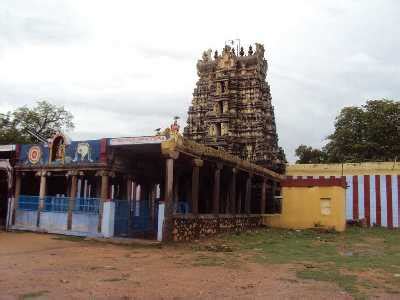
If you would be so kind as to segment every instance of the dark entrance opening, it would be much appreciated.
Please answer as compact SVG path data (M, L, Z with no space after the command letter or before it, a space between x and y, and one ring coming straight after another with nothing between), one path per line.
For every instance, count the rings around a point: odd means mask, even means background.
M8 175L6 171L2 170L0 170L0 229L1 229L5 228L6 224L7 215L8 203L8 196L9 198L8 191Z

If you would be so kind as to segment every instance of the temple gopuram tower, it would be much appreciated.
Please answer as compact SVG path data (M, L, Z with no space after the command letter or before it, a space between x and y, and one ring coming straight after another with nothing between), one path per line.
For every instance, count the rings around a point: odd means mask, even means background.
M283 150L279 147L274 114L274 109L271 103L270 85L265 81L268 65L264 57L264 46L257 43L255 51L250 46L246 56L243 47L235 54L235 49L228 46L224 48L220 56L216 50L212 58L212 50L204 51L202 59L197 62L197 71L199 78L193 93L192 105L189 107L187 125L184 130L184 137L203 144L224 150L243 159L251 161L278 172L283 172L285 161Z

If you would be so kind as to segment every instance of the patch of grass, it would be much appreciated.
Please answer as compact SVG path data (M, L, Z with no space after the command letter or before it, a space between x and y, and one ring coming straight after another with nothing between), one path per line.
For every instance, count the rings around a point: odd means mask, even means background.
M297 277L303 279L320 281L333 282L337 284L340 288L352 295L357 299L364 299L365 295L362 293L360 291L357 284L357 277L354 275L346 275L342 274L336 269L304 269L296 272Z
M232 262L227 260L225 257L221 256L204 254L199 254L195 259L192 264L195 266L226 266Z
M298 283L299 281L295 279L287 278L280 278L281 281L283 281L291 283Z
M356 228L350 228L347 232L334 234L330 233L322 233L311 230L305 230L299 231L270 229L254 233L250 232L238 236L232 235L225 238L239 249L259 253L258 262L264 261L268 263L291 263L308 261L312 262L323 263L330 262L334 263L339 267L344 267L351 270L363 270L373 268L378 268L393 273L400 270L400 231L377 228L368 229Z
M219 266L224 265L224 261L218 257L214 256L198 255L200 256L196 257L193 263L194 266Z
M21 295L19 298L19 299L24 300L34 299L41 298L46 295L46 294L50 292L46 290L40 290L42 291L33 292Z
M349 227L346 232L341 233L319 230L301 230L265 229L237 234L223 235L213 241L214 247L218 249L218 245L224 245L237 252L246 254L246 258L258 263L279 264L297 264L310 265L313 267L297 271L298 278L336 282L340 287L354 296L360 298L364 297L363 291L368 290L369 292L378 291L394 292L400 289L400 278L395 274L400 274L400 230L391 230L383 228L369 228ZM196 246L194 250L199 250L203 247ZM218 253L223 256L230 253Z
M196 251L202 251L217 252L217 253L221 252L230 253L234 251L230 246L222 244L211 244L209 245L193 245L191 246L191 250Z

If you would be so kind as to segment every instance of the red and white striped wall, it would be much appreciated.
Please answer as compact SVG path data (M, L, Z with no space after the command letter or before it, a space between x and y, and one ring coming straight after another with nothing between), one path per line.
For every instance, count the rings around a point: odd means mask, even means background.
M400 175L362 175L360 176L346 176L347 189L346 192L346 218L349 220L366 219L368 225L374 225L392 228L396 228L400 227L399 220L400 222Z
M358 176L343 176L346 180L346 220L353 220L366 219L368 226L374 225L392 228L400 228L400 175L360 175ZM293 178L324 178L324 176L287 176Z

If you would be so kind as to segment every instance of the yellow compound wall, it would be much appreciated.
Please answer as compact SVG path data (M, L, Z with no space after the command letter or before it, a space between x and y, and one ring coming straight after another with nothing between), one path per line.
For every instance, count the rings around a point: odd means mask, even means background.
M395 175L400 174L400 162L369 162L367 163L356 163L334 164L299 164L287 165L286 171L285 175L290 176L337 176L360 175Z
M315 186L311 187L282 187L282 209L281 214L266 214L263 218L264 224L271 227L295 229L300 229L313 228L316 226L321 226L325 228L331 228L337 231L344 231L346 227L345 208L345 188L338 186ZM329 210L326 203L330 203L330 208ZM326 213L330 210L329 214Z

